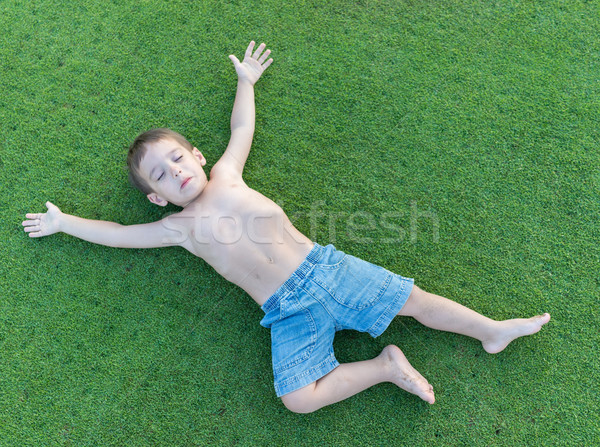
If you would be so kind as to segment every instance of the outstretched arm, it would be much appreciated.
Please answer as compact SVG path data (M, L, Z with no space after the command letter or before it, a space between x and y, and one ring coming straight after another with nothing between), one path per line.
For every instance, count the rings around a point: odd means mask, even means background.
M254 85L272 62L272 58L267 59L271 52L263 43L254 51L255 42L251 41L246 51L242 63L233 55L229 56L235 67L238 77L237 90L231 118L231 137L225 152L213 169L212 173L225 172L241 176L252 142L255 125L255 108Z
M27 220L22 223L25 232L29 233L30 237L43 237L59 232L63 232L90 242L113 247L130 248L147 248L179 245L185 238L182 232L177 230L178 227L168 224L163 220L147 224L125 226L113 222L85 219L60 212L59 208L48 201L46 204L48 211L44 213L26 213Z

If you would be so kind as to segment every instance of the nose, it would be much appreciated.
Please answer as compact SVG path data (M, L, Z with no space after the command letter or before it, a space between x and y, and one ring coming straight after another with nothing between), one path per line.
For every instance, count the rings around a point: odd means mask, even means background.
M182 172L180 168L178 166L174 165L173 164L170 168L171 173L173 177L177 177Z

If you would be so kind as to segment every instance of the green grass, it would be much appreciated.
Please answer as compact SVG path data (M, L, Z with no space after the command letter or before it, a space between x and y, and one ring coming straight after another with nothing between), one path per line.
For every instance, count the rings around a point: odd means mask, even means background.
M0 205L2 248L0 263L0 445L411 445L418 446L479 445L595 445L600 441L598 391L599 373L600 58L598 1L338 1L258 2L118 1L0 1ZM288 413L273 393L268 331L258 325L262 312L243 292L221 279L211 268L182 249L120 250L94 245L63 235L30 241L20 229L25 212L42 211L48 199L66 212L128 224L157 220L165 213L128 186L124 164L126 147L141 130L166 125L186 135L214 163L225 148L236 77L227 54L241 55L250 39L267 42L276 60L257 86L257 133L245 173L247 183L282 204L300 229L323 244L335 239L337 247L415 279L424 289L443 294L496 319L550 312L554 319L540 334L518 341L498 356L485 355L477 341L428 329L409 319L396 322L378 339L346 331L336 337L337 359L348 362L374 356L387 343L397 343L415 366L435 385L437 404L430 406L390 385L380 385L339 404L305 416ZM311 222L310 212L317 207L329 213ZM411 214L419 221L411 234Z

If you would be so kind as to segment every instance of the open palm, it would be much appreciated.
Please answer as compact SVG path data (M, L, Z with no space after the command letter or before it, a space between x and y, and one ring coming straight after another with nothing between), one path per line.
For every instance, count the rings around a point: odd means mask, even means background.
M46 204L48 211L45 213L30 213L26 214L27 220L22 223L25 232L29 233L29 237L40 237L53 234L59 231L59 222L61 214L62 214L59 208L48 201Z
M229 56L229 57L234 64L239 79L249 81L253 86L258 80L262 74L269 66L273 62L273 58L267 59L271 52L269 49L265 50L266 45L262 42L253 53L255 42L251 41L245 53L244 59L241 63L234 54Z

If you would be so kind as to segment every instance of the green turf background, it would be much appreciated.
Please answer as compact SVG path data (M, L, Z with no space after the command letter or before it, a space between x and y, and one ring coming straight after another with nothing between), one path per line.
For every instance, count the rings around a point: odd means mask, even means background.
M0 446L108 445L382 445L438 446L599 445L599 388L600 90L600 4L597 0L417 1L157 1L43 1L1 0L0 5L0 232ZM166 125L184 134L205 153L210 168L229 141L228 122L235 91L235 74L227 54L242 55L249 39L267 42L276 60L257 86L257 132L245 173L247 183L283 205L299 228L321 243L334 241L338 247L415 279L422 288L445 295L496 319L550 312L554 319L540 334L521 340L497 356L486 355L477 341L428 329L411 320L397 321L376 341L364 334L342 332L336 339L336 353L342 362L374 357L387 343L396 343L435 387L437 404L430 406L386 383L310 416L288 413L273 393L268 331L258 325L262 313L242 291L224 281L205 264L181 249L123 250L97 246L63 235L28 240L20 226L26 212L41 212L49 199L66 212L128 224L154 221L169 211L153 206L127 184L124 162L127 145L140 131Z

